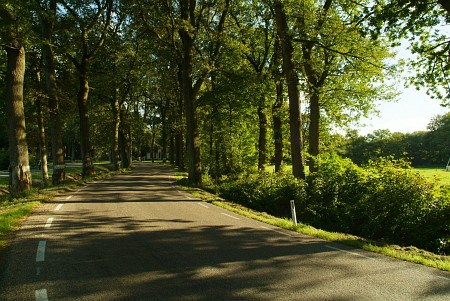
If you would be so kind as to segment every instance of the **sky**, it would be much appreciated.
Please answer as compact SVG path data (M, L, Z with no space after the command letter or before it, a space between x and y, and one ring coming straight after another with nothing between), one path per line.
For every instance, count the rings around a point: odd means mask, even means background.
M374 116L362 119L360 123L366 125L357 127L360 135L366 135L378 129L387 129L393 132L412 133L418 131L426 131L428 125L432 118L438 115L442 115L450 112L450 108L441 107L439 100L433 99L425 93L425 88L418 90L414 87L404 87L404 80L400 79L398 83L398 91L401 93L398 97L396 102L378 102L377 108L380 113L378 117ZM397 58L414 59L414 57L408 49L409 42L404 40L396 50L397 54ZM414 71L405 71L409 73ZM400 78L405 75L399 75Z
M399 88L400 94L397 102L379 102L377 107L380 112L379 117L375 116L367 119L365 118L359 122L366 126L357 128L360 135L366 135L378 129L387 129L393 132L412 133L418 131L426 131L428 125L432 118L438 115L442 115L450 112L450 108L445 108L441 106L439 101L431 98L427 95L424 90L417 91L414 87L407 88Z

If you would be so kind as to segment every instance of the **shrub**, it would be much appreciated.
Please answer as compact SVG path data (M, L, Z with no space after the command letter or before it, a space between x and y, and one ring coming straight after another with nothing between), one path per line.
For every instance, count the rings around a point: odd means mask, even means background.
M282 173L276 174L264 173L245 175L233 178L225 177L220 181L219 190L221 196L258 211L264 211L277 216L286 217L290 215L289 200L295 199L299 219L303 222L325 230L349 233L366 238L385 241L405 246L413 245L417 247L444 254L450 254L450 187L442 187L434 183L429 182L411 169L404 161L395 161L388 158L382 158L364 168L359 167L350 160L342 158L335 154L325 154L317 157L319 171L308 175L306 181L296 180L290 175Z
M295 179L291 175L283 173L276 174L264 173L258 174L244 175L234 179L228 178L221 183L219 190L220 196L234 201L255 210L263 211L276 216L284 217L290 215L290 200L304 199L305 195L304 183Z

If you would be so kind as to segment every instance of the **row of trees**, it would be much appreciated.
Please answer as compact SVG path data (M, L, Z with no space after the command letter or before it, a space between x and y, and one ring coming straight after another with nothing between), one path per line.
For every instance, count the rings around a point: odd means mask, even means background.
M276 170L280 170L284 159L292 163L294 177L304 178L305 153L308 157L310 171L317 170L314 159L330 142L330 129L349 125L351 121L372 112L374 100L393 98L392 89L381 82L395 70L388 63L391 56L388 40L383 33L388 32L391 38L403 37L409 33L426 35L424 28L443 23L450 12L444 0L437 7L435 1L383 1L313 0L291 1L271 0L257 1L218 0L214 1L171 0L160 1L126 0L31 0L27 1L7 1L0 4L0 17L4 25L0 31L0 43L7 54L0 59L5 94L10 162L10 191L14 193L28 189L31 184L28 149L39 149L46 179L46 132L50 128L54 184L64 179L65 153L74 144L79 143L84 177L94 173L93 155L107 154L114 169L129 166L133 153L138 154L148 139L152 147L159 141L163 154L168 154L174 164L188 169L190 179L199 185L205 172L215 177L255 166L262 171L273 157ZM432 49L423 44L414 44L415 51L424 53L423 60L415 63L428 65L431 58L444 64L450 44L439 35L422 38L419 43L434 43ZM430 82L424 73L420 84L428 84L431 88L442 87L448 68L427 70L440 82ZM27 145L25 115L28 127L34 134L33 145ZM430 89L440 98L443 88ZM406 23L397 23L398 15ZM25 85L25 99L22 91Z
M450 131L450 113L443 115L438 115L431 120L428 126L428 131L409 133L393 133L388 130L377 130L372 133L365 136L360 136L355 133L349 135L350 137L346 141L345 147L341 150L344 155L352 159L352 161L358 164L366 164L369 160L373 161L380 157L392 157L396 159L404 158L408 158L414 166L435 165L444 167L450 156L450 142L448 134Z

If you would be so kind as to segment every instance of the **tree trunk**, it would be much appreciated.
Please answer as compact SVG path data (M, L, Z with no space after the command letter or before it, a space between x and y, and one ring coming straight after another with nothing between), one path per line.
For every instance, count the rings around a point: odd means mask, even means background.
M315 163L320 150L319 147L320 139L319 141L320 133L320 117L319 96L318 91L313 86L310 90L310 115L309 138L309 153L311 157L309 161L309 168L310 172L316 172L318 169Z
M89 88L87 76L87 61L83 61L80 65L78 72L79 72L79 89L77 97L79 113L80 129L80 133L81 155L83 167L82 172L82 176L84 177L92 175L95 173L94 166L92 161L91 152L90 141L89 124L88 101Z
M19 193L30 189L32 185L32 181L29 162L24 110L23 101L23 89L25 70L25 49L21 46L16 47L7 45L5 48L7 55L7 68L5 76L6 92L6 104L8 120L8 135L10 162L9 169L9 190L11 194Z
M38 134L39 148L39 153L40 159L39 166L41 171L41 175L42 187L46 187L48 184L49 178L48 174L47 157L46 140L45 136L44 115L42 102L41 97L38 97L36 101L37 120L38 128L39 136ZM39 71L37 74L37 80L40 85L41 82L41 76Z
M162 142L162 162L165 163L166 163L167 157L166 159L167 151L167 131L168 133L167 127L167 123L166 116L164 112L161 113L162 131L162 138L161 136Z
M305 179L303 151L303 136L301 131L302 125L300 109L300 104L298 84L298 80L293 59L293 50L291 37L288 33L288 28L285 11L281 1L277 0L275 3L276 25L281 42L283 61L283 71L287 80L289 103L290 129L291 152L292 158L293 174L295 178Z
M127 153L128 149L128 143L125 135L123 131L124 130L119 130L119 140L121 155L121 167L124 168L128 168L130 165L129 157Z
M169 152L170 164L173 165L175 164L175 140L174 133L173 131L170 135L170 141Z
M200 186L202 178L202 171L200 157L201 159L200 148L200 138L198 129L195 97L192 86L193 82L192 73L192 53L194 48L193 41L190 35L190 33L185 30L180 30L180 35L182 36L183 44L182 83L183 98L185 107L186 127L186 136L188 147L188 154L189 166L188 168L189 180Z
M280 172L283 159L283 139L281 114L281 110L283 102L283 84L280 78L276 83L276 100L272 107L273 130L275 153L274 151L275 165L275 172Z
M117 87L114 91L113 99L111 101L111 105L113 117L112 126L113 131L112 134L112 143L111 147L112 161L112 169L116 172L119 168L119 139L120 117L120 106L118 98L118 89Z
M55 62L51 43L53 32L53 17L56 16L56 0L51 0L50 3L49 12L50 16L47 16L46 12L41 12L41 23L42 37L44 42L42 45L42 50L45 74L47 91L49 97L48 104L50 115L50 126L52 149L53 170L52 179L52 184L56 185L65 179L65 160L64 155L60 113L58 92L55 68Z
M264 108L260 107L258 107L259 129L258 150L258 170L261 171L265 171L265 167L267 159L266 152L267 154L267 117L265 111L264 113Z

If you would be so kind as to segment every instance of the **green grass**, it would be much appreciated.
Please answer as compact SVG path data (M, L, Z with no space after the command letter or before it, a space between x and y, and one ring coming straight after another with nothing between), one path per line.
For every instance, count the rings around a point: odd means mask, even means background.
M422 176L430 181L437 181L442 185L450 185L450 171L446 171L445 168L428 168L422 167L424 168L413 168L414 171L416 171Z
M450 256L443 256L439 255L413 247L402 247L395 245L382 244L355 236L343 233L329 232L309 226L310 225L298 224L296 228L290 219L277 218L266 213L258 212L247 208L243 206L221 198L197 187L192 187L186 179L181 173L177 173L178 184L182 186L182 189L205 201L235 213L287 230L294 231L307 235L317 237L326 240L341 243L350 246L381 254L402 260L419 264L447 271L450 271Z

